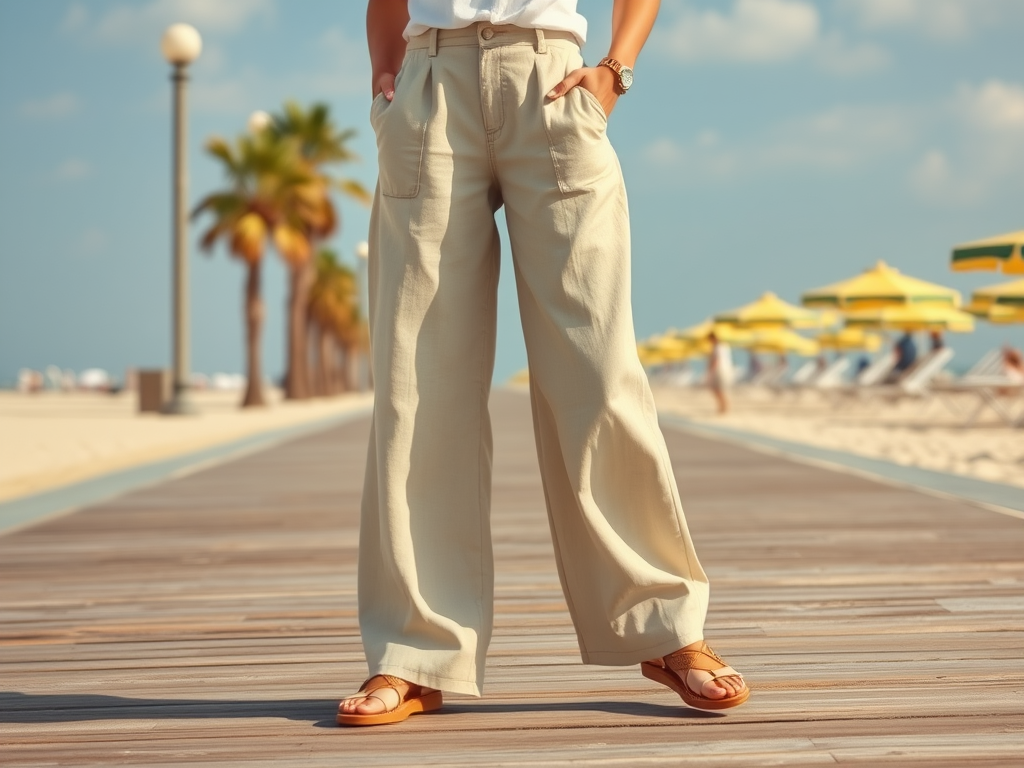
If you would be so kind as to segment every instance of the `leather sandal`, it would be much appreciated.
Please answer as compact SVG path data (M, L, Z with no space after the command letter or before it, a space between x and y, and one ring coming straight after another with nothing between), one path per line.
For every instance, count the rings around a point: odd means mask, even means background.
M342 702L357 698L374 698L383 703L385 708L384 712L369 714L338 712L337 724L347 726L362 726L379 725L400 722L415 714L432 712L442 708L442 691L434 691L425 694L423 687L390 675L377 675L364 682L357 694L347 698ZM386 687L396 692L400 702L393 708L389 708L388 702L374 693ZM403 686L408 686L408 690L403 696L398 690Z
M693 691L686 682L689 670L698 670L710 673L714 679L726 677L744 677L724 662L705 642L698 650L680 650L663 658L664 667L648 661L641 663L641 671L645 677L668 687L677 692L687 705L701 710L717 710L731 708L742 704L749 698L750 688L745 686L743 690L731 696L714 699L703 696L699 691Z

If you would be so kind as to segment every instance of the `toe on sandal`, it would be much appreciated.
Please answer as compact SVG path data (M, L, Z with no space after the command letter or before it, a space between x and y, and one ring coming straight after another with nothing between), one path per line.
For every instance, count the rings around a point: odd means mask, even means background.
M717 710L731 708L742 704L749 698L750 688L746 686L739 692L731 696L715 699L705 697L698 691L692 691L687 682L687 675L690 670L698 670L710 673L713 678L734 677L743 678L740 674L727 665L705 642L699 650L681 650L662 658L666 666L660 666L651 662L642 662L641 667L642 674L646 677L670 688L676 692L688 706L704 710Z
M389 675L377 675L365 681L356 695L348 698L375 698L386 706L383 712L368 714L339 712L337 716L337 724L347 726L363 726L378 725L401 722L414 714L427 713L440 709L442 705L442 691L425 692L422 687ZM390 708L387 702L374 692L388 687L398 693L399 686L409 686L408 691L403 695L399 693L399 702L394 708Z

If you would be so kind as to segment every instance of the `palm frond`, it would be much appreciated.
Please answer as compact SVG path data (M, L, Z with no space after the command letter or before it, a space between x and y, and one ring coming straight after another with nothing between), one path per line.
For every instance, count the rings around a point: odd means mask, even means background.
M352 198L365 205L372 203L372 194L359 181L352 179L338 179L333 181L333 186L347 196Z

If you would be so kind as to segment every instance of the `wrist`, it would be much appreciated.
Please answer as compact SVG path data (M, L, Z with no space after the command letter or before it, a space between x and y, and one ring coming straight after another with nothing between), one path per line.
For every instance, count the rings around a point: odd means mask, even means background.
M632 86L634 77L632 68L619 60L609 57L605 57L598 64L598 68L606 70L610 72L614 78L615 91L620 95L625 94Z
M623 65L632 69L635 65L637 57L635 54L631 54L627 52L619 51L612 49L605 56L606 59L612 59L617 61Z

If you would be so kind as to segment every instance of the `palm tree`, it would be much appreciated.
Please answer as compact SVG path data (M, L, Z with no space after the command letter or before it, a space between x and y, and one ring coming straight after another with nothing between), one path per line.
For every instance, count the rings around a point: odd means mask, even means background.
M338 213L330 198L330 190L336 190L365 204L369 202L370 196L366 189L355 180L335 177L325 170L325 166L356 160L357 156L346 146L355 133L351 130L340 131L331 119L328 105L317 103L305 110L295 102L287 102L281 113L274 116L267 132L278 141L295 142L298 153L308 166L309 172L318 178L319 187L307 198L308 207L304 214L302 232L311 246L302 259L286 259L289 268L288 363L285 388L288 398L301 398L310 396L307 333L309 296L317 274L316 264L308 255L338 228Z
M244 298L246 336L247 386L242 407L261 406L265 404L262 386L261 339L265 311L261 291L261 266L267 242L271 240L286 261L300 263L309 259L310 243L305 234L306 221L323 205L322 181L309 171L307 163L302 162L294 143L277 141L268 135L241 136L233 145L216 136L207 143L207 152L222 163L229 182L228 189L210 194L197 205L192 216L210 212L214 220L201 237L201 247L209 252L218 240L225 240L230 253L244 262L247 270Z
M336 391L349 389L352 384L352 373L351 364L356 350L360 344L361 334L357 284L355 274L347 267L339 263L335 252L322 248L316 259L316 277L309 295L308 313L311 324L317 335L315 387L319 394L330 394ZM334 372L332 362L338 351L343 356L339 376Z

